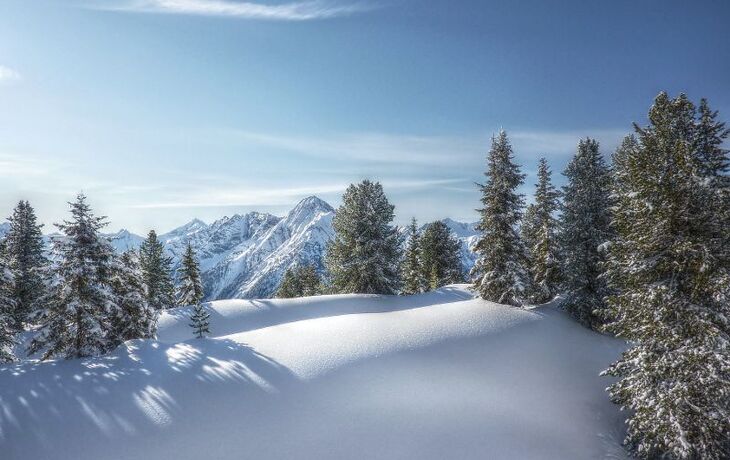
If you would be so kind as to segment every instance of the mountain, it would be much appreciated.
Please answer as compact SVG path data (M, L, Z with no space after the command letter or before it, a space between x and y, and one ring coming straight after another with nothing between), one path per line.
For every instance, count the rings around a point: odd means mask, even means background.
M159 237L172 257L176 269L187 243L191 243L199 258L207 300L233 298L265 298L273 296L285 271L294 265L314 265L320 273L324 272L323 260L327 244L334 235L332 221L335 211L329 204L317 197L312 196L302 200L283 218L264 213L255 212L223 218L208 225L196 219ZM472 250L479 234L472 224L458 222L451 219L443 220L461 243L461 258L465 271L470 270L476 258Z
M129 250L134 250L138 249L144 240L144 238L138 235L132 233L125 229L123 229L115 233L108 234L104 234L110 241L115 250L120 253Z
M267 223L274 223L258 237L244 241L233 249L214 266L203 272L203 281L208 297L213 299L224 298L258 298L273 296L286 269L295 265L314 265L321 273L323 269L323 258L327 243L334 235L331 222L335 211L329 204L316 197L308 197L300 202L286 217L275 222L271 218Z
M158 237L173 258L175 268L177 268L188 243L192 246L198 257L203 275L214 267L233 251L243 245L251 244L262 237L265 232L278 222L281 218L265 213L252 212L244 215L237 214L230 217L226 216L208 225L197 219Z
M285 271L295 265L314 265L320 273L324 272L323 259L327 244L334 235L332 221L335 211L329 204L317 197L312 196L302 200L284 217L258 212L227 216L208 224L197 218L158 237L173 260L173 268L176 272L187 244L191 244L199 259L207 300L230 298L265 298L273 296ZM472 250L478 236L473 224L463 223L448 219L442 220L460 241L462 265L466 271L470 270L476 258ZM117 251L122 252L131 249L138 249L145 238L123 229L117 232L105 234ZM0 224L0 238L6 233L10 223ZM50 248L51 234L43 237Z
M7 234L10 229L10 222L6 221L1 223L0 224L0 238L2 238Z

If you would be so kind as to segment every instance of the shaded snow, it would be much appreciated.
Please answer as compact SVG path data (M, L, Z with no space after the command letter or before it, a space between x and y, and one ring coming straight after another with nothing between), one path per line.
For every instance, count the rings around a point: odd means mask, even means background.
M550 306L524 310L473 299L464 286L450 286L431 293L409 297L352 295L283 300L225 300L208 304L214 338L192 340L185 309L170 310L161 317L158 341L129 341L110 356L93 359L0 366L0 451L5 459L46 459L233 458L402 459L484 458L555 459L624 458L621 447L622 417L603 391L609 381L597 375L623 350L622 342L587 331Z

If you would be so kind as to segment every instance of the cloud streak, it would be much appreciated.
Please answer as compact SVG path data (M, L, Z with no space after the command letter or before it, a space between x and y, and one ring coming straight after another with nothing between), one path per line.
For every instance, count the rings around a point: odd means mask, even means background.
M36 178L49 175L56 166L51 162L25 155L20 155L0 153L0 178L16 180L21 180L31 178Z
M163 202L143 203L130 206L135 209L211 208L226 207L267 206L276 206L291 205L298 200L310 195L339 195L343 193L349 184L343 182L309 186L276 188L272 187L251 189L230 187L200 187L196 190L187 190ZM405 191L444 186L457 183L462 183L466 179L424 179L422 180L381 180L382 184L389 191Z
M352 160L365 163L424 165L448 167L477 163L481 164L486 156L490 146L490 137L486 135L469 135L460 137L448 136L430 136L396 135L380 133L339 134L320 137L280 135L242 131L236 131L233 136L242 143L315 157ZM524 130L506 131L518 158L529 159L540 156L557 157L574 155L579 140L587 136L595 138L601 143L603 153L611 153L627 132L620 130L603 130L590 129L583 131L534 131Z
M242 142L318 157L357 160L361 161L390 164L395 163L403 163L421 165L447 165L473 158L474 153L484 149L485 145L483 140L467 138L432 136L394 135L379 133L363 133L315 137L265 134L240 131L237 135Z
M373 6L362 3L346 3L324 0L307 0L276 4L268 4L244 1L224 0L128 0L127 2L110 6L97 6L96 9L144 13L173 14L212 16L257 20L302 21L324 19L350 15L373 9Z

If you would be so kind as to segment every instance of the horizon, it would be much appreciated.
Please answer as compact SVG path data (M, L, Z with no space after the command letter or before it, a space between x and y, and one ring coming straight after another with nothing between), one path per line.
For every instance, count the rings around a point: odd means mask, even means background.
M145 237L152 229L160 236L168 234L194 223L199 222L208 227L221 220L228 219L238 216L244 216L251 213L269 214L278 218L283 219L301 203L309 199L315 198L332 207L335 212L337 208L327 201L316 195L311 195L301 199L285 212L282 214L275 214L268 212L253 210L245 212L238 212L231 214L222 215L211 221L207 221L197 217L192 217L188 220L171 228L165 229L152 228L138 232L124 227L115 227L112 220L109 216L105 216L107 223L102 232L104 235L112 235L127 231L134 236ZM436 221L451 221L460 224L473 225L478 221L463 221L446 216L432 221L417 221L420 227ZM48 236L59 234L58 228L53 230L43 232L43 235ZM0 226L9 224L7 219L0 222ZM45 231L49 227L46 223L42 223ZM51 227L56 227L54 222ZM402 224L397 226L404 227Z
M681 2L614 2L592 6L576 1L557 4L464 1L457 9L441 3L394 0L372 4L351 0L278 3L247 3L230 0L67 2L10 0L0 16L0 168L0 208L8 215L19 199L29 199L47 229L67 216L67 203L83 190L97 214L109 216L110 228L125 228L138 234L150 229L176 228L196 216L207 223L226 215L256 211L283 215L305 196L316 195L337 208L346 185L364 179L379 180L396 209L396 224L405 226L412 216L424 223L447 217L464 222L476 221L480 193L473 182L482 182L491 135L504 127L513 145L516 158L527 178L520 191L531 201L538 157L547 157L557 186L564 184L562 172L581 137L598 138L603 155L609 156L633 123L646 124L646 113L658 91L685 92L694 102L705 96L720 114L730 111L725 79L730 70L730 48L723 21L730 9L727 2L708 2L704 8L689 9ZM678 38L670 26L680 19L687 33Z

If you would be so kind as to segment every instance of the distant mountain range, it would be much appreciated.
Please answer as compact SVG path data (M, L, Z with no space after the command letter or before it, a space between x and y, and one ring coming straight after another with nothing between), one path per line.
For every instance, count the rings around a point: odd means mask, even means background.
M317 197L313 196L301 200L284 218L265 213L255 212L224 217L210 224L194 219L188 223L158 237L173 258L174 269L178 268L185 246L190 243L198 255L207 300L234 298L267 298L274 294L285 271L294 265L307 264L313 265L320 271L324 271L323 258L327 243L334 235L332 220L336 211L329 204ZM478 235L473 224L463 223L448 219L443 220L461 242L461 261L466 271L472 267L476 258L472 250ZM137 249L146 238L123 229L115 233L106 234L116 250L120 252L130 249ZM0 223L0 238L8 231L9 223Z

